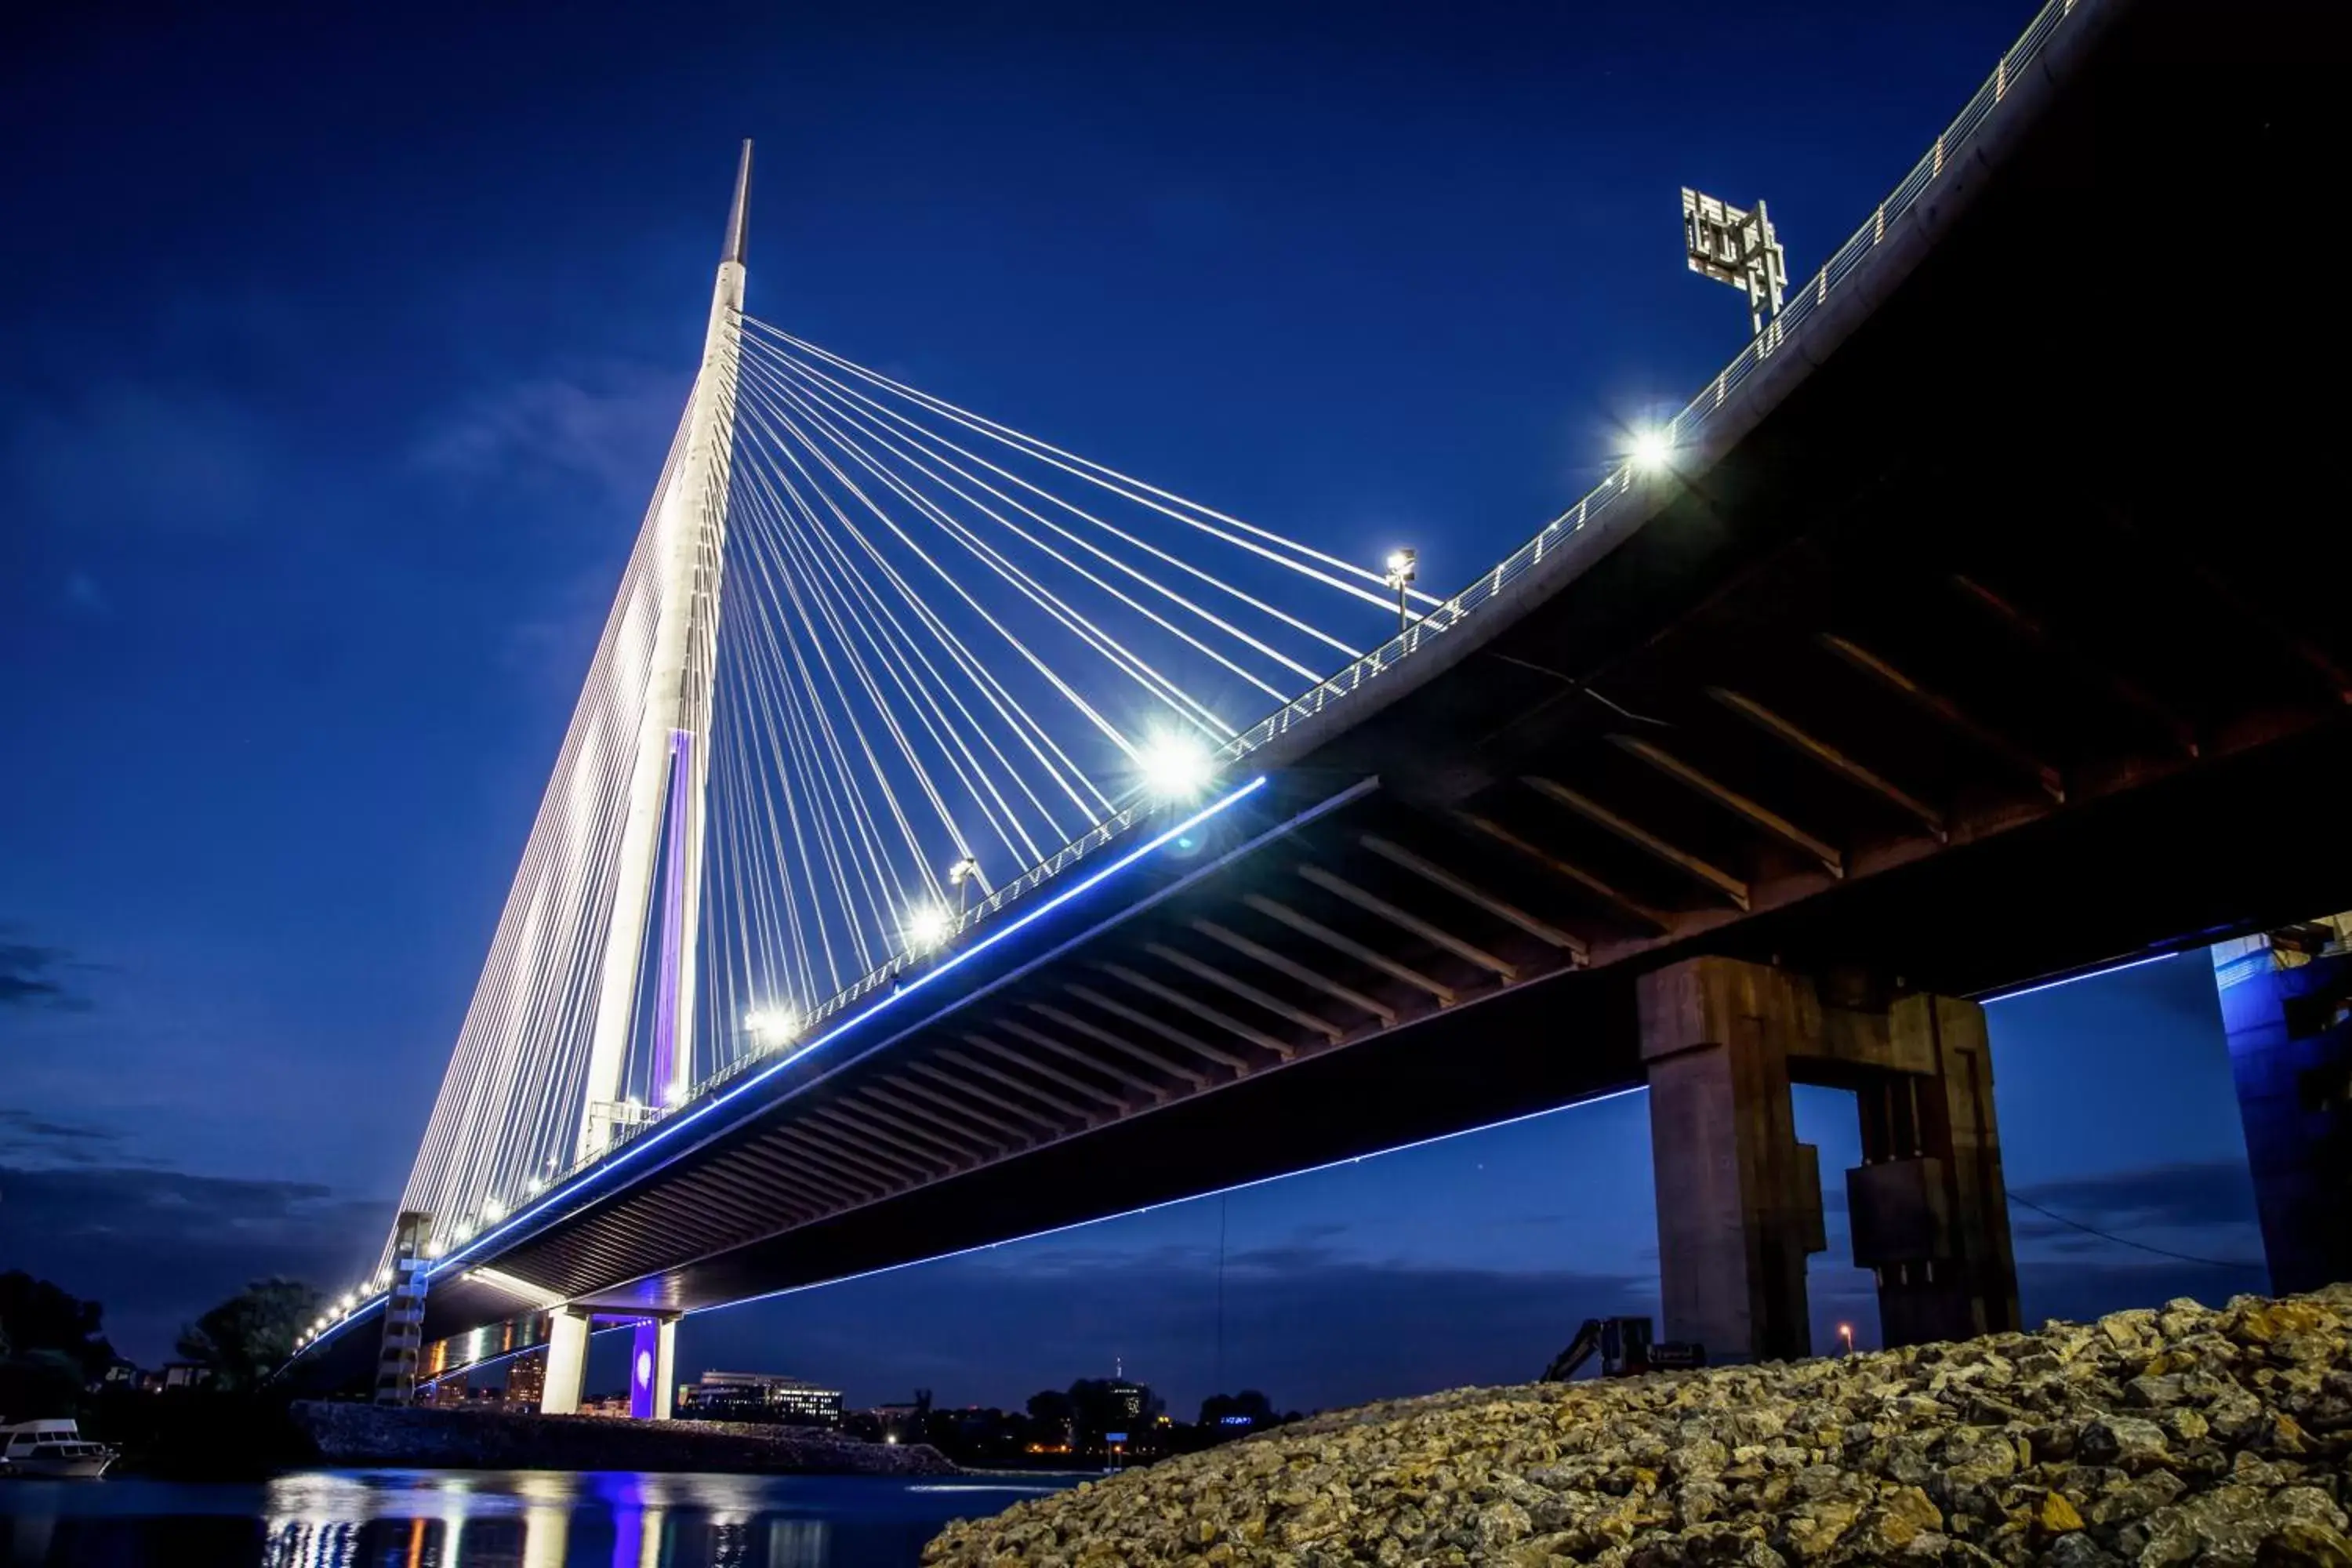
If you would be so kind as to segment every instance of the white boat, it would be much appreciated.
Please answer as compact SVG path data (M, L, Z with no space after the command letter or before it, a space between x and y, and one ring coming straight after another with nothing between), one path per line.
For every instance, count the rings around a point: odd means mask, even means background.
M72 1419L40 1419L0 1426L0 1476L26 1479L94 1479L101 1476L117 1457L116 1450L103 1443L84 1439Z

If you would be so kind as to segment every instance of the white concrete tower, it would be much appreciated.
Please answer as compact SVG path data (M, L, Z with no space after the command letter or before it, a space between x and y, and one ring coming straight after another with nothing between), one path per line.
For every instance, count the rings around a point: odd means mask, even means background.
M685 456L659 505L657 527L657 618L646 678L646 699L635 749L612 916L603 956L578 1147L581 1156L593 1155L609 1143L638 1008L648 921L656 921L659 942L652 1026L653 1096L657 1107L677 1099L691 1079L709 742L740 359L751 142L745 141L689 413Z

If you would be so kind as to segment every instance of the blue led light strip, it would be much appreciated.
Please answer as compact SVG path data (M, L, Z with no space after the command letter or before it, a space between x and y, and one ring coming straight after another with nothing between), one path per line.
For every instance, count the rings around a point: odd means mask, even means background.
M788 1287L730 1301L689 1309L679 1315L684 1318L873 1278L908 1268L1024 1243L1292 1179L1501 1129L1647 1091L1646 1083L1607 1091L1562 1105L1524 1113L1473 1127L1437 1134L1357 1155L1345 1156L1299 1170L1276 1173L1090 1219L1076 1221L1005 1239L982 1243L857 1272Z
M844 1036L1131 865L1264 788L1269 780L1261 774L1053 897L1004 927L938 963L872 1005L841 1022L816 1039L717 1097L638 1139L610 1160L590 1169L571 1188L556 1188L497 1227L427 1267L427 1279L458 1267L504 1236L561 1204L579 1197L625 1165Z
M2065 976L1983 996L1980 1000L1981 1005L1989 1005L2158 963L2179 956L2179 952L2166 952L2106 964Z

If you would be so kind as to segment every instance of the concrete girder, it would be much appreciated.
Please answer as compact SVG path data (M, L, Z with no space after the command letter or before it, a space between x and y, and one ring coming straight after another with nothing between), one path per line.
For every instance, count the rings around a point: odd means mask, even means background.
M1384 1026L1393 1026L1400 1017L1396 1010L1369 996L1339 984L1248 938L1210 921L1196 921L1191 923L1195 931L1297 981L1356 1007L1381 1021Z
M1747 696L1722 687L1708 687L1706 695L1807 758L1919 820L1940 843L1949 840L1944 812L1921 801L1870 768Z
M1146 952L1304 1028L1321 1034L1329 1043L1338 1044L1347 1032L1328 1020L1285 1002L1251 984L1177 949L1157 942L1145 944Z
M1545 776L1525 775L1523 782L1543 797L1585 818L1671 867L1709 887L1744 912L1751 907L1749 883L1626 818L1582 793Z
M1518 967L1457 935L1406 911L1328 870L1312 864L1297 867L1298 874L1308 882L1417 937L1496 974L1507 983L1517 980Z

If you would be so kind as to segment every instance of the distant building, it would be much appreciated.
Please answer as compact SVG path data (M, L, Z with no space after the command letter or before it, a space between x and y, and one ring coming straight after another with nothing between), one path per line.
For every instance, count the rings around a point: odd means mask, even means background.
M751 1422L837 1428L843 1424L843 1396L839 1391L823 1388L802 1379L781 1374L705 1371L698 1383L680 1388L678 1415L697 1419Z
M147 1375L132 1363L119 1357L110 1363L96 1379L88 1384L87 1391L91 1393L132 1390L144 1386L143 1380Z
M459 1372L447 1374L420 1387L417 1392L415 1402L419 1405L435 1407L446 1407L464 1405L469 1403L469 1392L465 1373Z
M1130 1431L1138 1430L1148 1425L1153 1411L1153 1395L1148 1386L1120 1379L1113 1381L1106 1391L1105 1419Z
M208 1385L212 1380L212 1369L208 1366L188 1362L167 1363L162 1370L162 1388L165 1390L196 1389Z
M536 1409L543 1395L546 1370L546 1352L541 1349L528 1352L517 1357L509 1365L507 1376L505 1402L509 1405Z

